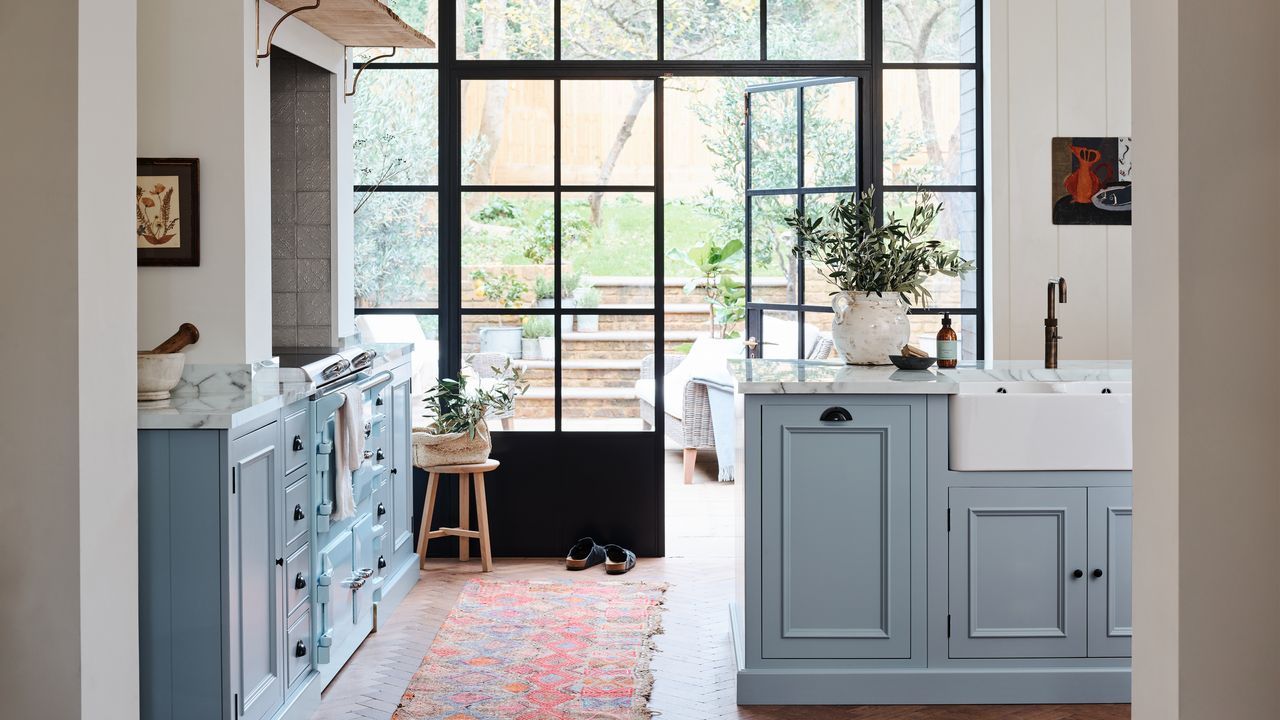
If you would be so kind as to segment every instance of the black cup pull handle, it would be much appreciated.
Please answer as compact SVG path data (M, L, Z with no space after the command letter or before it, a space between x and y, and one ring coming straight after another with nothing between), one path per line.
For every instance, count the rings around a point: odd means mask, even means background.
M296 644L294 652L295 657L304 657L307 653L307 649L304 641L299 640Z
M303 451L304 447L302 439L300 435L295 435L292 442L292 448L294 452L298 452Z
M306 517L301 505L296 503L293 513L294 521L301 521Z
M1092 572L1092 576L1095 578L1100 578L1104 576L1104 571L1100 568L1095 568Z
M828 422L848 422L853 420L852 415L845 408L839 407L832 407L825 410L820 417L821 421Z
M304 589L307 584L305 579L302 573L298 573L295 578L295 581L294 585L295 589Z
M1082 569L1077 569L1072 572L1072 577L1078 579L1083 577L1084 573Z

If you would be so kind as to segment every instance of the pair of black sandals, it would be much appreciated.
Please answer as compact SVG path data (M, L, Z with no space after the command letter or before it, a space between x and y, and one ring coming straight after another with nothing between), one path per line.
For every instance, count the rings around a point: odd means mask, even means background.
M636 557L633 552L615 544L599 545L591 538L587 537L579 540L570 550L566 558L566 570L583 570L594 566L603 563L607 574L624 574L636 565Z

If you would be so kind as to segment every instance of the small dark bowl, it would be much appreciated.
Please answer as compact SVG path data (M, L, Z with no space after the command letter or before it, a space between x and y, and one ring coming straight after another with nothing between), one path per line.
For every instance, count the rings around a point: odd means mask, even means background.
M889 357L892 363L899 368L906 370L924 370L929 368L936 362L936 358L930 357L916 357L897 355L890 355Z

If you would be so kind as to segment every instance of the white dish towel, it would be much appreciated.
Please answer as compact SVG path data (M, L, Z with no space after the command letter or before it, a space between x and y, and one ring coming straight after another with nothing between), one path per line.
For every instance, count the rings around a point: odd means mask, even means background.
M353 385L340 392L345 400L337 411L335 422L335 471L333 493L334 503L329 522L335 522L354 516L356 511L352 478L352 474L362 464L364 448L364 410L363 395L358 386Z

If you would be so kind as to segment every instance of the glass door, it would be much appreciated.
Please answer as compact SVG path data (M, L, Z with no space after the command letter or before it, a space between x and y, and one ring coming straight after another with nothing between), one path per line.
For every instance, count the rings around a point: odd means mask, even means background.
M834 287L796 254L798 239L785 220L794 213L812 214L826 211L838 196L858 193L862 189L860 119L863 101L862 80L857 77L830 77L768 83L747 88L744 99L745 163L745 228L747 333L753 357L825 359L831 353L825 313L830 313L829 297Z
M518 77L461 77L457 86L459 168L455 207L460 231L457 279L461 299L455 327L458 371L486 384L504 382L505 367L517 368L531 387L516 399L514 414L492 420L495 458L520 464L519 476L537 480L505 491L530 494L526 507L547 507L547 493L560 494L564 512L552 517L503 518L507 523L528 524L528 537L546 538L545 555L560 553L580 535L603 535L645 554L661 554L662 481L661 437L652 418L662 418L662 241L661 79L656 77L583 77L549 74ZM609 493L598 493L602 473L610 476ZM546 524L562 523L560 532L547 532Z

